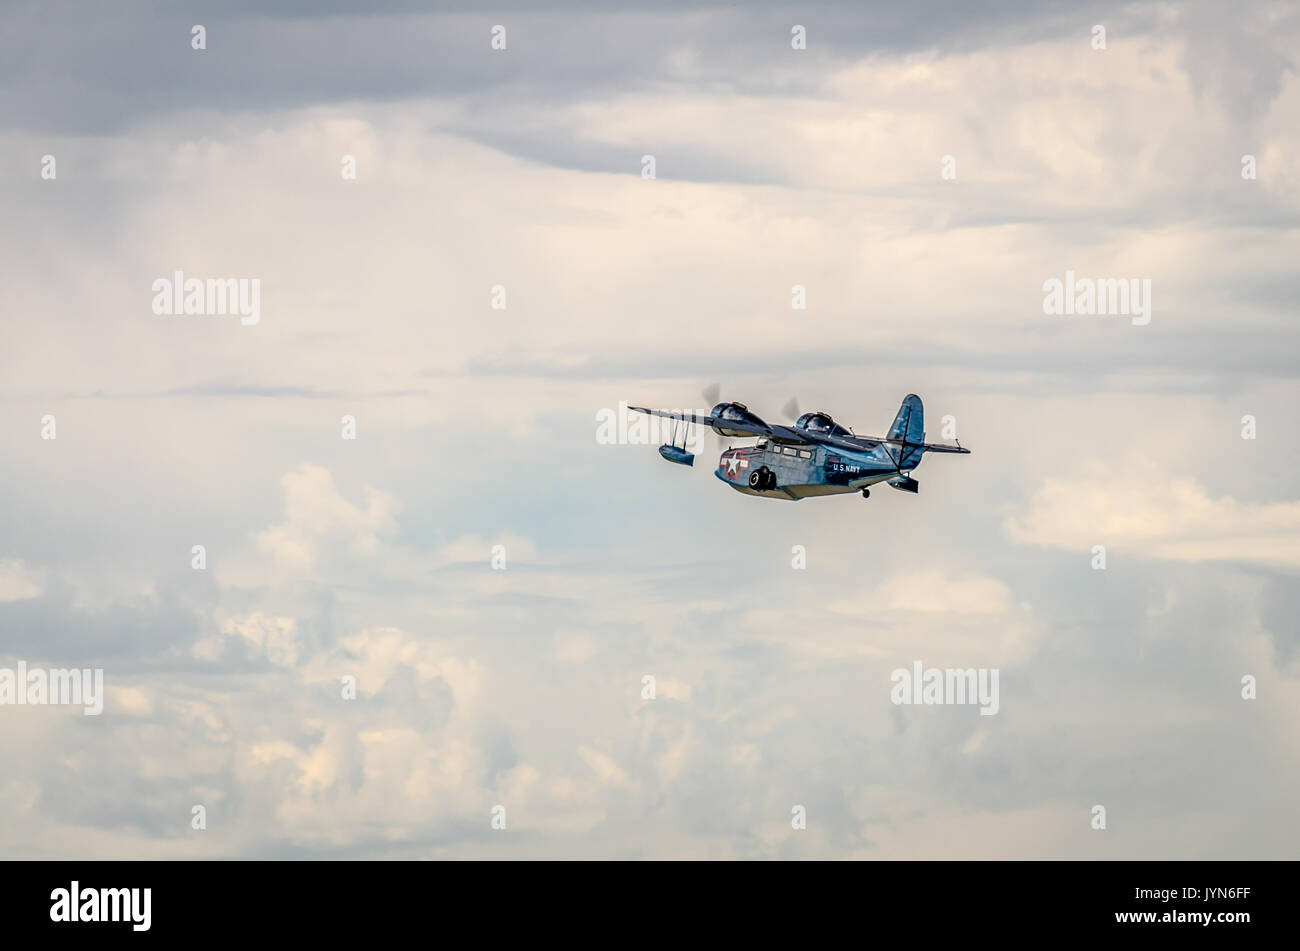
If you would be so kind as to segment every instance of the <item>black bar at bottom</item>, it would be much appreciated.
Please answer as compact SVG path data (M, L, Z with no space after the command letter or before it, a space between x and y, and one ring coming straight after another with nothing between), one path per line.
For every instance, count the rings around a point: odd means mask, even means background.
M636 944L716 937L731 945L740 941L813 940L841 933L870 940L891 936L923 942L935 938L992 939L1055 934L1230 941L1239 937L1290 934L1296 866L1290 862L645 862L241 861L37 862L11 861L0 865L5 880L0 907L6 940L22 937L131 940L284 936L300 941L395 938L417 926L431 939L498 938L509 933L548 941L557 935Z

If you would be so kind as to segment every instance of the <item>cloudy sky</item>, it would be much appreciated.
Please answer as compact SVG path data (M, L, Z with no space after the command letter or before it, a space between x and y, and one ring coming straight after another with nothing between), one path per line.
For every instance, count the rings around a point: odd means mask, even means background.
M1300 447L1296 441L1300 300L1300 16L1293 4L958 3L771 5L548 3L348 5L284 3L7 3L0 7L0 435L0 666L104 668L106 709L0 705L0 854L9 857L1293 858L1299 853L1300 747ZM596 416L621 402L703 408L711 385L775 422L792 397L867 433L884 430L906 392L925 399L931 440L947 415L972 456L931 456L916 472L922 491L776 503L735 494L712 478L713 436L694 470L666 465L651 446L600 444ZM1000 670L1000 710L892 704L890 672L914 663ZM175 273L260 281L260 319L156 315L152 283ZM1044 282L1077 276L1151 281L1151 321L1044 314Z

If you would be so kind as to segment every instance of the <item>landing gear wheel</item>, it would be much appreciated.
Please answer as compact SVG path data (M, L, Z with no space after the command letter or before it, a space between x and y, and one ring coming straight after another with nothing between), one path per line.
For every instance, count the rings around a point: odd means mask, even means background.
M868 499L870 495L870 492L868 488L862 488L862 496L864 499Z
M776 488L776 475L764 465L750 474L749 479L749 486L758 491L764 491Z

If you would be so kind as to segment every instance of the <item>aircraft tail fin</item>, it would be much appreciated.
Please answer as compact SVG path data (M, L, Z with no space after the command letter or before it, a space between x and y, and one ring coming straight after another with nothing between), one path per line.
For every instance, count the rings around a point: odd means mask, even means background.
M895 418L888 431L887 439L900 441L901 445L897 445L898 461L898 469L906 471L918 466L924 452L924 411L921 399L916 394L910 394L905 397Z

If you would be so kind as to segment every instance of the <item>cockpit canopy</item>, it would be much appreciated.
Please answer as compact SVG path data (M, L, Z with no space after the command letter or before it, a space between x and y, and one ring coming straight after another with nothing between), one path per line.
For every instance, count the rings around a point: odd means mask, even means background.
M815 433L839 436L851 436L850 430L835 422L830 415L820 412L810 412L802 415L794 424L796 428Z

